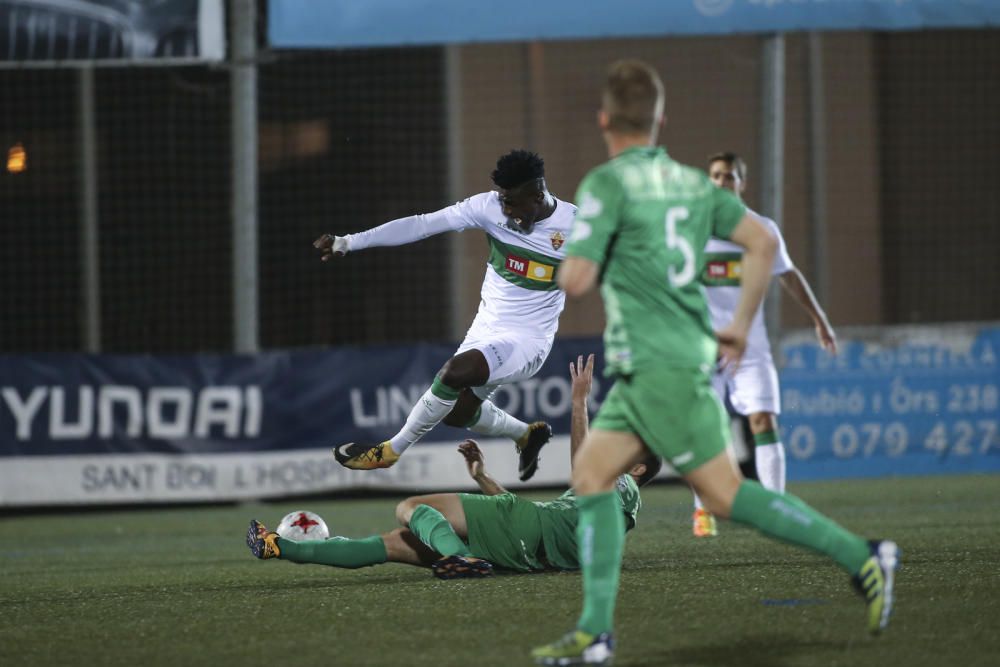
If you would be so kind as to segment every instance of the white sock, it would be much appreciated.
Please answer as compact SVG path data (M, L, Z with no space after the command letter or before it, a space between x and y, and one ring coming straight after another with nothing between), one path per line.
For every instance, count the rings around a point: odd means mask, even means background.
M786 470L785 450L780 441L775 443L755 446L755 461L758 477L762 485L766 489L780 493L784 493L785 488Z
M429 388L413 407L402 429L394 436L389 441L393 450L400 455L441 421L453 409L457 399L443 399L434 394Z
M499 408L491 400L487 400L482 403L480 419L468 429L481 435L499 436L505 436L515 441L521 437L528 431L529 425L517 419Z

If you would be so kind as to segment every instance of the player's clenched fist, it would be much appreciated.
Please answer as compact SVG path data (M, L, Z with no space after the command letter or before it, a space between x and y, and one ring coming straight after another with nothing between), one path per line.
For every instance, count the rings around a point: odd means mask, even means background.
M314 241L313 246L321 252L321 261L327 261L335 256L343 256L349 252L349 243L346 237L337 236L329 234L324 234Z

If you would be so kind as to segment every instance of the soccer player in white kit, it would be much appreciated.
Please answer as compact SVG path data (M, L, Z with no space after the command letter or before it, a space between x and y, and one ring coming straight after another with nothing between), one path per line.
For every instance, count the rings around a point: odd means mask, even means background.
M363 232L344 236L324 235L314 242L324 261L368 248L405 245L443 232L476 229L486 232L490 250L478 313L455 355L447 361L409 415L402 429L394 437L377 444L349 443L334 448L336 460L351 469L390 468L404 452L441 421L482 434L513 438L519 453L519 477L524 482L537 471L539 449L551 438L551 427L543 422L525 423L499 409L489 398L498 386L530 378L539 370L550 352L565 298L555 280L556 271L564 256L563 246L575 218L576 206L553 197L545 185L543 160L535 153L516 149L500 157L491 177L498 190L479 194L439 211L397 219Z
M759 481L766 489L784 492L786 473L784 448L778 435L777 416L780 412L780 389L761 307L756 313L748 338L746 351L737 369L720 369L714 376L713 385L723 403L748 420L754 443L754 459ZM740 294L740 267L742 248L734 243L712 238L705 247L706 263L702 279L714 329L722 330L731 322ZM779 241L771 272L811 317L821 346L835 355L837 349L836 336L807 282L789 257L784 240L775 222L758 214L759 218ZM709 157L709 177L719 187L728 189L741 198L746 186L746 166L741 157L730 151ZM715 519L702 505L696 493L692 532L699 537L716 535Z

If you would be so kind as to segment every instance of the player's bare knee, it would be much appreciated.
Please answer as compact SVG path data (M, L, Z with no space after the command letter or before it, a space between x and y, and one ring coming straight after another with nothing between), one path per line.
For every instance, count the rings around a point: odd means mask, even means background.
M458 367L458 364L453 363L454 358L445 363L438 375L439 380L445 385L450 388L458 390L470 386L470 381L469 374Z
M396 519L399 524L404 527L408 527L410 518L415 508L418 504L414 498L407 498L397 504L395 512Z
M404 527L400 527L392 530L382 536L383 540L388 550L390 546L403 540L403 536L408 532L408 529Z

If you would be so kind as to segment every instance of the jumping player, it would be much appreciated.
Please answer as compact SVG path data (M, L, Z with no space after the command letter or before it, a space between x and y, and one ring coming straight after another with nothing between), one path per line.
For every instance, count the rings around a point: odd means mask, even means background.
M397 219L367 231L342 237L326 234L313 242L324 261L369 248L405 245L446 231L482 230L486 233L490 251L477 315L455 355L447 361L412 410L400 432L379 444L349 443L334 448L336 460L351 469L390 468L406 450L441 421L484 435L513 438L519 453L519 477L524 482L537 471L539 451L551 436L551 428L544 421L527 424L502 411L489 398L498 386L533 377L549 354L565 299L555 280L555 273L564 256L563 246L575 215L575 207L554 197L547 189L543 161L536 153L516 149L500 157L491 177L498 190L479 194L440 211Z

